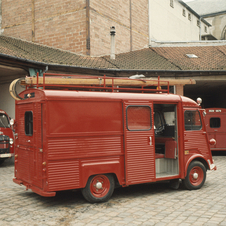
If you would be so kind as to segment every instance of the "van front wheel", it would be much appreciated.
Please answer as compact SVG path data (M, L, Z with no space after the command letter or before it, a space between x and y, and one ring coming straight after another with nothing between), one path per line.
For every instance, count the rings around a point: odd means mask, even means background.
M191 190L195 190L201 188L205 182L206 178L206 170L205 166L200 162L198 161L194 161L193 162L192 161L188 167L187 174L187 175L183 181L184 186L188 189Z
M88 202L93 203L105 202L109 200L112 195L113 192L115 187L115 183L114 178L112 175L108 174L109 175L95 175L90 177L87 182L86 187L82 189L82 193L84 197Z

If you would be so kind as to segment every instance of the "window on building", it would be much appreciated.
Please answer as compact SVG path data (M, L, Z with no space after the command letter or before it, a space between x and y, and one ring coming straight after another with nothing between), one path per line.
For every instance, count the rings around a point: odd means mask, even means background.
M174 7L174 0L170 0L170 5L173 9Z
M148 106L128 106L127 109L127 126L128 130L150 130L151 128L151 108Z
M219 117L212 117L214 118L210 118L210 128L220 128L221 126L221 121Z
M25 111L25 134L28 136L32 136L33 134L33 113L31 111L27 111L26 113Z
M186 10L184 8L182 11L182 14L185 18L186 16Z
M187 110L187 112L186 110L184 114L185 126L185 130L201 130L202 126L201 119L199 111L195 110L193 111Z
M205 31L207 34L207 26L205 26Z
M197 20L197 26L200 27L200 20Z
M192 14L188 13L188 20L192 21L191 20L191 15Z

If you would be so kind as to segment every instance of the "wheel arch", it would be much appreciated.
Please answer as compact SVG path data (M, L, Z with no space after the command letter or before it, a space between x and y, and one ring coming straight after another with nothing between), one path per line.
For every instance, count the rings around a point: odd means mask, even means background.
M102 157L95 159L88 159L81 161L80 166L80 188L84 188L85 187L87 183L89 178L94 175L98 175L102 174L103 175L110 174L114 175L115 180L116 184L118 182L121 186L124 182L124 159L120 156L114 157Z
M85 187L87 183L89 178L93 176L104 175L112 175L114 179L115 183L115 185L119 184L119 181L117 176L116 173L112 172L110 173L99 173L90 175L87 179L85 185Z
M92 203L96 203L105 202L109 200L113 193L115 188L115 179L114 174L96 174L98 175L94 175L90 176L85 187L82 190L83 197L89 202Z
M193 156L190 158L189 159L186 164L185 171L185 176L184 174L185 178L187 176L187 172L188 168L191 163L191 162L195 161L199 161L200 162L205 166L206 170L210 170L210 167L207 161L204 157L200 155L195 155L197 156Z

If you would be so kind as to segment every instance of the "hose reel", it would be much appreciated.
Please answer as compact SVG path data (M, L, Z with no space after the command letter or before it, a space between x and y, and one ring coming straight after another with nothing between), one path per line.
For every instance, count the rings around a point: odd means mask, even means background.
M26 78L18 78L20 79L16 79L12 82L11 83L9 87L9 91L11 96L16 100L21 100L24 98L21 98L18 94L16 90L17 85L21 83L21 81L25 79Z

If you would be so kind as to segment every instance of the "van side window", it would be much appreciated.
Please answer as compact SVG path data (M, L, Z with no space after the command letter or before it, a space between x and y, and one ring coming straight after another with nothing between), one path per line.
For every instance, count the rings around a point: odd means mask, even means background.
M214 118L210 118L210 127L213 128L220 128L221 124L221 121L219 117L212 117Z
M128 130L150 130L151 128L151 108L148 106L128 106L127 109L127 126Z
M185 130L201 130L202 127L200 115L199 111L196 110L192 111L187 110L187 112L186 110L184 114L185 126Z
M25 111L25 134L28 136L32 136L33 134L33 113L31 111L27 111L26 113Z

